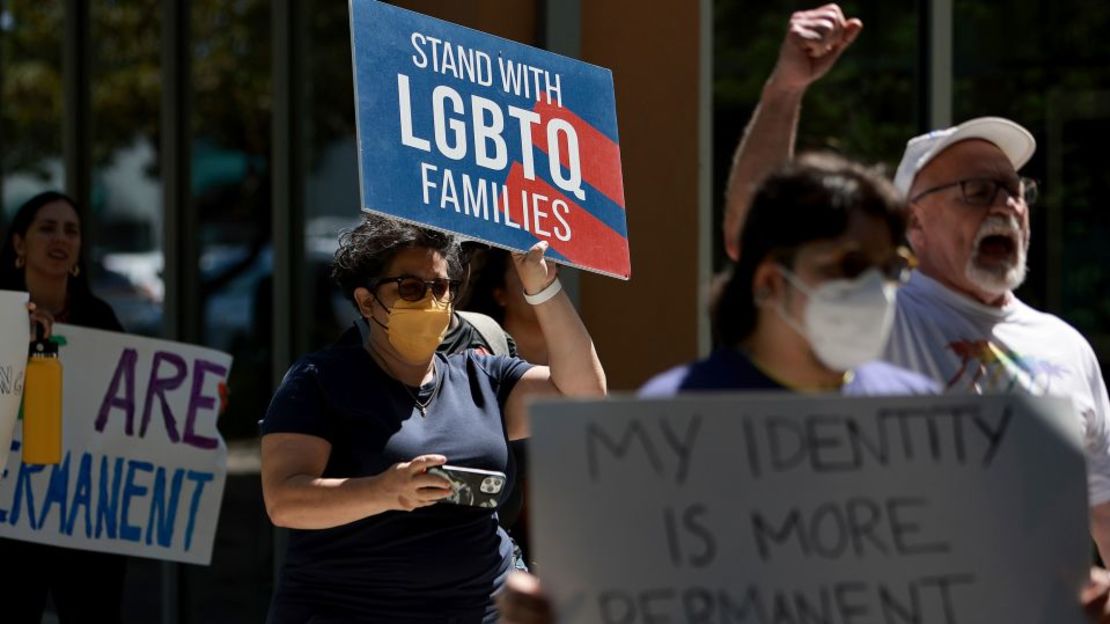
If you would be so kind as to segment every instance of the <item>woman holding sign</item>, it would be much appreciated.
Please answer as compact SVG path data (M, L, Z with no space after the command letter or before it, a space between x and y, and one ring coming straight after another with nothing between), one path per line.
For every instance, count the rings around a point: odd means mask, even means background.
M54 321L110 331L124 331L111 307L91 292L83 258L82 220L75 203L64 194L48 191L32 197L20 207L13 219L0 249L0 289L28 291L33 305L32 321L43 324L48 336ZM84 621L121 622L120 605L127 559L122 556L4 539L0 539L0 584L3 589L4 622L41 622L49 592L62 623Z
M495 516L498 493L510 488L514 468L507 441L528 435L523 399L527 395L604 396L605 378L591 340L538 244L527 254L514 256L514 264L551 347L550 366L533 366L519 359L468 352L446 357L435 353L448 325L462 267L455 238L384 218L366 215L362 224L341 236L332 273L370 327L366 340L357 339L357 326L335 346L302 358L288 371L262 423L262 481L268 513L276 525L291 528L288 551L270 611L269 622L342 621L395 622L496 622L493 601L511 567L511 545ZM449 498L463 504L437 503Z

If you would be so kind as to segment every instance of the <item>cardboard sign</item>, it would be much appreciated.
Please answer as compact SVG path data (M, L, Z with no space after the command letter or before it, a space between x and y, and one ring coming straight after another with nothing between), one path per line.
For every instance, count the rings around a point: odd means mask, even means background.
M761 624L860 623L870 624L1019 622L1083 623L1078 597L1090 564L1085 465L1079 442L1078 422L1067 400L1021 397L850 398L749 395L688 397L671 400L540 404L533 406L530 487L536 563L565 623L722 622Z
M22 396L23 380L28 357L28 348L30 336L28 314L26 306L30 296L26 292L0 291L0 466L5 465L13 434L16 427Z
M30 465L20 462L21 427L17 427L6 471L0 482L0 536L54 545L207 565L210 561L226 473L227 449L215 426L232 358L226 354L197 346L59 324L52 331L66 340L59 353L63 368L63 459L59 465Z
M350 0L362 209L475 239L510 250L525 251L538 241L550 242L549 259L626 280L631 275L612 74L608 70L371 0Z

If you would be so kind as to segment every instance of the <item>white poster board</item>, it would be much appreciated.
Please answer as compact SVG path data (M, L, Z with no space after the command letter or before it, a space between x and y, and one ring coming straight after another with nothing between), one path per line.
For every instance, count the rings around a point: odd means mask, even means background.
M529 488L536 563L564 622L602 623L721 622L762 624L857 623L1083 623L1078 597L1090 563L1085 466L1079 443L1078 420L1067 401L1019 396L854 399L747 394L685 397L671 400L541 403L533 406Z
M215 428L232 357L219 351L173 342L58 324L52 332L66 341L59 351L63 367L63 460L58 466L23 465L20 451L21 427L17 427L4 476L0 481L0 536L61 546L207 565L210 561L226 473L227 447Z
M0 290L0 466L5 465L13 434L16 427L22 396L23 379L27 362L30 335L28 311L26 305L29 299L28 292L4 291Z

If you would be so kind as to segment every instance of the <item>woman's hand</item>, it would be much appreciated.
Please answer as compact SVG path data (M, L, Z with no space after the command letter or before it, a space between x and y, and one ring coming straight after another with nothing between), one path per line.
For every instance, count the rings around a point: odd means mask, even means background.
M538 579L533 575L521 572L512 572L508 578L503 591L497 598L497 602L502 624L554 624L555 618L550 600L543 592Z
M54 323L54 319L52 314L46 310L40 309L32 302L26 303L29 314L30 328L30 339L33 343L37 338L36 325L40 324L44 327L43 339L50 337L52 333L52 327Z
M269 517L276 526L300 529L323 529L336 527L389 511L407 511L426 506L452 494L451 484L445 479L426 473L427 468L444 464L447 459L441 455L423 455L410 461L394 464L380 474L362 477L323 477L332 451L330 442L317 436L295 433L268 433L261 438L261 473L264 499Z
M526 254L512 253L513 263L526 294L533 295L542 291L555 280L557 273L557 267L552 263L548 263L543 256L550 245L545 241L541 241L534 244Z
M1088 621L1092 623L1105 624L1110 623L1110 572L1103 568L1092 567L1090 571L1090 579L1081 592L1080 599Z
M443 477L426 473L429 468L445 464L447 460L443 455L422 455L408 462L401 462L393 465L385 471L375 477L383 495L393 509L404 511L410 511L433 504L453 493L451 483Z

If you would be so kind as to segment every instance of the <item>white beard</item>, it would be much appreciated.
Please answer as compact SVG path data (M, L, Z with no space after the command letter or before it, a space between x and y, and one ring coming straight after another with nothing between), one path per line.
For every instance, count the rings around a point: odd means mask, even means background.
M1023 232L1018 220L1011 215L1007 216L994 215L986 218L977 232L972 253L965 268L965 277L976 287L989 294L999 296L1018 288L1025 280L1027 272L1027 252L1029 244L1027 233ZM980 245L987 236L1006 236L1011 238L1014 248L1012 261L1002 266L985 266L980 263L979 254Z

